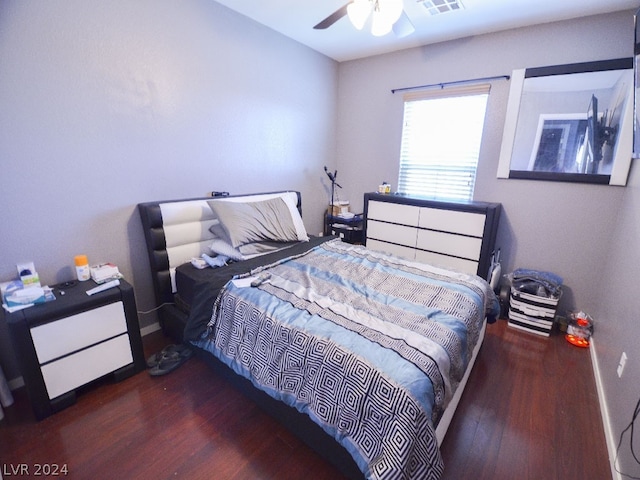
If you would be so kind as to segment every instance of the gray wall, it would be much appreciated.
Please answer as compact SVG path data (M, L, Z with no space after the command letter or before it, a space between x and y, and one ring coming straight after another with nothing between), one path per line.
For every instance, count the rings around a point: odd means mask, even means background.
M72 278L72 259L76 253L87 253L92 262L114 261L134 285L140 310L152 307L150 278L135 204L144 201L196 196L215 189L237 193L293 187L303 192L305 221L310 232L320 231L321 214L328 197L322 166L338 167L343 197L360 210L364 192L374 190L383 179L396 185L403 98L390 93L391 88L506 74L512 69L631 56L633 34L632 11L463 39L340 64L334 62L212 2L206 0L110 2L80 0L19 2L6 0L0 3L0 174L1 224L0 281L15 277L15 263L33 259L45 284ZM636 317L640 307L635 277L640 268L640 172L635 164L627 188L497 179L496 175L509 83L494 82L489 101L475 199L501 202L504 208L498 240L507 272L518 266L551 270L563 276L567 286L562 309L581 308L596 317L595 349L615 438L631 417L640 384L640 342ZM0 363L10 379L18 375L4 325L0 325ZM624 376L619 380L614 371L623 349L630 357ZM622 452L622 465L631 469L630 454ZM153 315L142 315L143 326L153 321Z
M33 260L45 285L74 279L73 256L85 252L91 263L113 261L134 286L139 310L153 308L151 281L136 203L147 201L202 196L213 190L241 193L297 188L303 195L303 216L311 233L322 230L322 211L329 198L323 165L333 163L337 93L337 63L209 0L146 0L107 2L89 0L0 1L0 238L0 282L16 277L16 263ZM5 324L0 326L0 361L9 379L19 375L10 350ZM156 321L155 314L139 316L143 326Z
M606 259L602 270L594 271L592 275L597 286L592 312L597 320L594 342L602 384L608 408L604 413L610 417L612 435L616 441L631 420L640 392L640 299L638 295L638 272L640 272L640 167L639 160L635 160L629 181L615 216L615 223L611 242L603 249L602 256ZM627 432L621 452L621 471L632 474L636 477L640 476L640 469L631 456L629 445L629 436ZM622 376L618 378L616 371L622 352L627 352L628 360ZM635 441L637 453L637 434Z
M500 202L504 206L497 243L501 247L504 271L525 267L552 271L562 276L566 284L560 310L582 309L595 317L596 329L594 344L610 414L613 434L616 439L630 418L640 392L640 330L637 313L640 309L636 275L639 270L640 221L639 164L633 164L629 187L621 187L500 179L496 177L509 88L508 81L494 81L491 90L481 150L475 200ZM510 74L513 69L625 57L633 55L633 12L628 11L468 38L340 64L337 156L340 182L345 188L342 196L349 199L356 209L362 209L363 192L375 190L383 180L397 186L398 166L403 108L402 94L392 94L391 89L419 85ZM616 365L623 349L630 357L623 378L616 377ZM638 475L638 467L633 470L628 450L622 456L622 465Z

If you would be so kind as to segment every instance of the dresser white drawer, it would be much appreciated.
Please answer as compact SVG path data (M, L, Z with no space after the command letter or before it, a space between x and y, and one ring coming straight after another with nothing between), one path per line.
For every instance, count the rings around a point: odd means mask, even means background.
M127 331L126 317L125 316L123 302L119 301L32 328L31 334L39 363L42 364L115 336Z
M417 229L414 227L410 227L403 225L390 224L373 220L367 222L367 246L370 238L399 244L414 248L416 244L417 236Z
M424 228L479 237L483 237L486 216L483 214L423 207L420 210L419 227Z
M126 333L115 338L42 366L41 370L49 398L53 399L93 380L101 377L133 362L129 337Z
M433 251L439 253L461 257L475 261L479 261L482 243L482 238L470 237L428 230L418 230L417 248L420 249Z
M368 204L367 218L370 219L378 220L412 226L418 226L420 211L419 207L408 205L402 205L393 203L385 202L370 201Z
M416 250L416 260L426 263L466 273L475 275L478 269L478 262L439 254L421 250Z
M369 249L394 255L410 260L414 259L416 251L413 247L408 247L385 242L379 241L372 239L368 239L366 246Z
M461 203L441 201L414 196L399 196L369 193L365 195L366 227L366 246L376 250L394 253L403 257L450 268L454 270L476 274L485 277L489 269L491 261L491 252L495 250L495 245L501 209L501 205L497 203L477 202L467 202ZM412 248L416 250L412 256L407 250ZM415 230L415 245L413 242Z

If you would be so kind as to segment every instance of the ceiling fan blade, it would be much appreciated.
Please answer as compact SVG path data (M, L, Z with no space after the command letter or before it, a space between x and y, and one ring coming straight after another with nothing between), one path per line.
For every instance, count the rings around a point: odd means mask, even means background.
M392 29L395 34L397 38L403 38L409 35L415 31L415 27L405 12L403 11L400 17L393 26Z
M349 2L342 7L337 10L312 28L317 29L325 29L331 26L343 17L347 15L347 9L348 5L353 2Z

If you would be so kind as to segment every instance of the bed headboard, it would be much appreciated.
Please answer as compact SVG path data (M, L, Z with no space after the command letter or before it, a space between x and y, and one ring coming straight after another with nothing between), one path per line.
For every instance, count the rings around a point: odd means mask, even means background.
M152 275L154 289L157 305L173 301L172 273L177 266L190 261L191 257L199 257L204 253L210 253L209 246L214 236L209 230L215 219L214 215L207 202L212 200L217 201L257 201L288 193L295 199L297 207L301 213L301 194L295 191L283 191L221 197L207 197L140 203L138 209L142 223Z

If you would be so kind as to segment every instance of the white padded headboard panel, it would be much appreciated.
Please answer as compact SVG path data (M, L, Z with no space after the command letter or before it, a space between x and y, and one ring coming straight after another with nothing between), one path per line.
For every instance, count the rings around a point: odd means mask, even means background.
M216 221L213 213L205 200L189 201L160 204L163 221L163 225L170 268L174 268L189 261L193 257L198 257L207 251L209 244L214 237L208 228Z
M275 193L232 197L213 197L208 200L190 200L179 202L160 203L159 205L162 215L162 220L171 277L172 291L175 292L175 268L182 264L189 262L193 257L199 257L204 253L210 254L209 246L215 235L208 230L217 220L208 204L209 200L220 201L245 202L249 201L254 202L279 197L289 197L295 206L298 200L296 192Z

